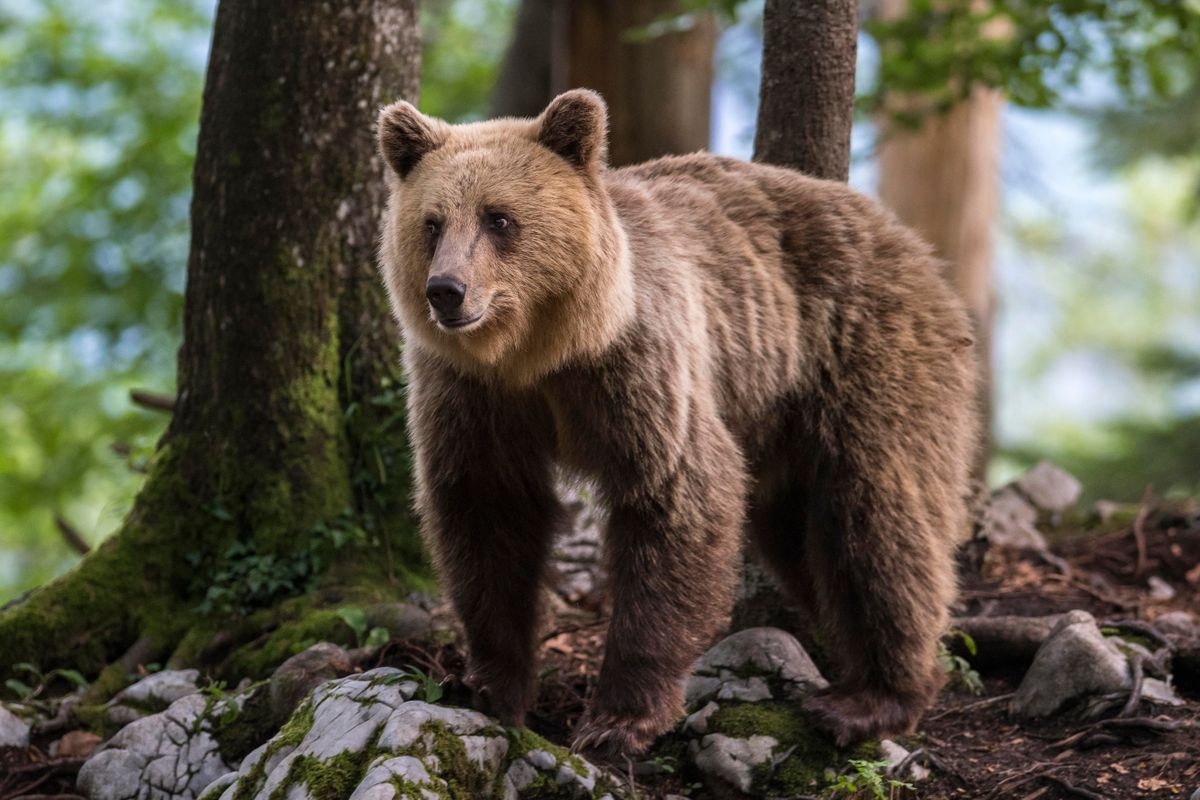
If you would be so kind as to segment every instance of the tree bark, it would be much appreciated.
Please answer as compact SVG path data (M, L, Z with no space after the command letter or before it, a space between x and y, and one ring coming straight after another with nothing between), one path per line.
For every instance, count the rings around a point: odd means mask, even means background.
M397 97L417 99L420 53L415 0L350 0L334 4L282 4L255 0L225 1L218 8L206 82L194 177L191 242L175 411L147 479L122 530L63 577L0 614L0 672L22 659L95 671L139 640L164 655L189 637L196 653L200 638L234 618L253 620L255 610L323 584L342 598L369 584L371 597L388 595L388 579L421 572L420 551L407 510L406 448L399 402L398 343L373 262L384 183L371 128L377 107ZM224 616L202 612L212 585L224 582ZM256 568L262 581L283 576L290 582L272 591L254 587ZM338 545L345 538L365 538L361 549Z
M556 0L521 0L511 41L504 57L492 96L492 116L534 117L541 113L552 97L552 40L554 32L554 9Z
M819 0L809 3L766 0L763 22L763 54L758 125L755 140L755 160L797 169L815 177L844 181L848 178L853 109L858 16L856 0ZM805 635L809 621L804 611L797 609L754 558L744 559L743 574L731 620L733 630L770 624ZM808 637L804 644L819 657L819 643Z
M810 2L793 2L789 0L766 0L763 19L763 55L759 106L754 151L755 160L793 168L817 178L846 181L849 174L851 130L854 110L854 86L858 21L857 0L814 0Z
M647 26L679 12L678 0L556 0L554 8L553 71L552 88L557 93L573 87L588 87L602 93L609 107L609 162L616 167L671 154L707 149L709 140L716 26L710 14L694 14L684 29L667 32L647 31Z

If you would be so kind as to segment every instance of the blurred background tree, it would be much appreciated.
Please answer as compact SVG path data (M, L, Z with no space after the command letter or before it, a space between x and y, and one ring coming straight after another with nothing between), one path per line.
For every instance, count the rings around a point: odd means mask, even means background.
M952 108L980 86L993 87L1011 100L997 124L1002 158L996 237L996 456L991 471L998 480L1036 457L1053 457L1081 475L1090 493L1134 500L1150 482L1160 491L1200 491L1200 251L1195 219L1200 195L1200 46L1196 2L1159 3L1152 0L959 3L910 0L902 15L880 15L867 6L859 63L860 123L851 183L872 191L879 176L872 122L889 92L924 96L929 106L907 124ZM59 573L79 558L54 525L58 514L92 546L119 524L141 479L139 470L168 418L129 403L132 387L172 393L187 242L191 168L214 0L0 0L0 359L0 601ZM507 85L544 99L549 61L505 54L518 16L536 39L555 0L431 0L423 4L423 111L457 121L540 109L502 99L501 63L517 67ZM711 147L734 155L749 156L757 90L762 3L755 0L681 0L677 9L637 23L606 54L611 60L640 40L653 49L663 35L687 35L712 12L718 21ZM985 35L998 18L1006 22L1006 36Z

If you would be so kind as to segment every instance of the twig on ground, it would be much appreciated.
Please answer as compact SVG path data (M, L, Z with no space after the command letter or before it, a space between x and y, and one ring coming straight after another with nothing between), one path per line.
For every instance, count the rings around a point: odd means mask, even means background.
M1134 653L1129 661L1132 683L1128 698L1117 717L1129 718L1135 714L1142 697L1144 681L1144 656L1140 653Z
M1195 727L1193 720L1178 720L1144 717L1115 717L1098 721L1071 735L1048 745L1049 748L1060 750L1073 747L1085 749L1103 744L1119 743L1126 740L1113 731L1147 732L1156 735Z
M1132 529L1137 550L1137 557L1135 566L1134 577L1140 579L1145 571L1147 559L1147 549L1145 537L1145 523L1149 513L1150 488L1148 485L1144 493L1142 503L1133 523Z
M994 696L962 706L948 709L926 718L927 722L937 720L953 714L964 713L988 707L1009 700L1014 696L1015 692L1010 692L1003 694Z
M1047 774L1042 776L1046 780L1056 785L1063 790L1071 794L1091 800L1108 800L1105 796L1085 788L1074 785L1061 778L1051 774Z

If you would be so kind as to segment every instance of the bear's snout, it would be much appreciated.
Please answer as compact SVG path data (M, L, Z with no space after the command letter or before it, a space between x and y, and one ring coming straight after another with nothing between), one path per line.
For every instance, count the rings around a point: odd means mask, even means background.
M462 307L466 291L466 287L459 281L451 276L433 276L426 283L426 298L443 323L456 321L457 313Z

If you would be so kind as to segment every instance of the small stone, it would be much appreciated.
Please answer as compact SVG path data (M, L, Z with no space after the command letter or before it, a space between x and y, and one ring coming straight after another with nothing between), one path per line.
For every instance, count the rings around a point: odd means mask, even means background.
M794 698L829 686L795 636L776 628L760 627L742 630L728 636L704 654L697 662L686 689L686 704L691 708L711 697L754 701L772 698L768 682L773 679L783 682L790 697Z
M30 736L30 725L0 704L0 748L12 747L25 749L29 746Z
M910 756L910 751L892 740L888 739L882 739L879 744L881 752L889 767L894 769ZM907 779L919 781L929 777L929 769L913 761L906 770L906 774L895 776L902 780Z
M1091 614L1080 610L1074 610L1064 615L1038 650L1010 705L1014 714L1028 718L1049 716L1071 701L1088 695L1121 691L1132 685L1128 662L1116 644L1103 636Z
M539 749L535 749L528 752L525 756L525 760L537 769L543 771L553 770L557 764L557 759L547 751Z
M1154 625L1164 634L1188 638L1200 636L1200 620L1193 614L1187 611L1172 611L1161 615L1153 620Z
M1169 583L1158 576L1150 576L1147 581L1148 594L1151 599L1159 601L1168 601L1174 599L1177 593L1175 588Z
M369 627L387 629L390 639L404 639L425 634L430 630L432 617L428 610L412 603L383 603L370 606L364 609Z
M1055 513L1060 513L1075 505L1082 494L1082 485L1076 478L1052 463L1044 461L1036 465L1013 483L1039 510Z
M1197 788L1190 796L1189 800L1200 800L1200 788Z
M742 792L748 792L752 789L754 767L769 760L778 742L773 737L756 735L747 739L730 737L720 734L711 734L704 737L699 744L699 750L693 756L693 762L700 771L724 782Z
M687 717L683 725L684 731L695 735L703 735L707 733L708 721L712 714L719 710L719 705L714 702L709 702L702 708Z
M342 647L326 642L320 642L285 660L273 673L268 683L268 702L273 720L280 724L285 721L314 688L322 683L350 672L352 668L348 654Z
M1143 680L1142 699L1162 705L1179 706L1186 704L1176 693L1173 687L1166 681L1160 679L1147 677Z
M88 758L93 754L103 741L100 736L90 732L81 730L74 730L65 734L60 738L50 743L48 748L50 756L58 758Z
M1017 492L1007 486L995 493L984 511L980 535L988 541L992 546L1016 550L1027 550L1042 551L1047 549L1046 540L1036 527L1037 510Z

